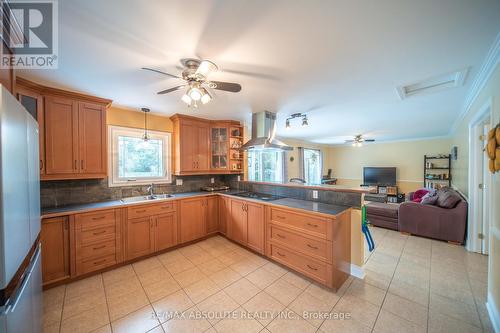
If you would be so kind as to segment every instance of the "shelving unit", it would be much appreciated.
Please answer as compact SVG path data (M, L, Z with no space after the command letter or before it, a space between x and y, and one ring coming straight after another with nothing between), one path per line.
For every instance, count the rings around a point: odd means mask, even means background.
M238 172L242 172L243 168L243 153L241 149L243 142L243 126L231 126L229 129L229 158L230 164L229 162L230 171Z
M449 153L448 155L430 156L424 155L424 187L429 188L438 188L446 186L451 187L451 181L452 177L451 172L451 156Z

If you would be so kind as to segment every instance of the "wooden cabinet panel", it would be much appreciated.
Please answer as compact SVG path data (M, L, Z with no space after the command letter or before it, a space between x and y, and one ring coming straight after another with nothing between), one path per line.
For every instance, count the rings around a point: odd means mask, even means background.
M221 233L225 235L227 235L227 230L230 217L230 199L225 197L220 197L219 200L219 224L218 228Z
M206 233L206 211L204 203L205 198L196 198L194 199L181 200L180 205L180 242L182 243L197 239L203 237Z
M69 225L69 217L57 217L42 220L41 233L42 255L42 269L43 283L45 284L65 279L70 277L70 268Z
M173 246L177 244L177 216L175 212L165 214L156 216L155 219L155 251L159 251Z
M197 126L197 148L196 171L208 171L210 168L209 162L210 148L210 138L209 127L208 123L199 123Z
M196 170L196 153L197 143L198 137L197 128L194 124L190 123L186 123L182 122L180 126L179 140L180 150L180 156L176 156L180 161L180 171L187 172Z
M154 251L154 235L153 222L150 217L131 219L127 220L126 241L126 247L127 259L131 259L146 255Z
M247 221L247 246L260 253L264 253L265 247L265 227L264 206L262 205L249 202L245 203L246 207Z
M92 174L106 176L106 111L104 105L80 102L78 104L78 114L79 118L78 122L79 152L79 173Z
M15 80L15 72L13 68L6 68L4 66L0 67L0 84L6 88L11 94L14 94ZM12 55L12 52L7 46L3 39L2 38L2 42L0 46L0 55ZM5 40L9 40L10 37L6 36ZM2 2L2 7L4 4L4 2Z
M246 245L247 241L247 214L246 214L244 202L240 200L235 200L231 199L231 217L230 222L228 228L228 234L231 239L244 245Z
M16 90L17 97L20 102L33 117L37 120L39 128L39 150L40 162L39 160L40 173L41 175L45 174L45 131L43 107L43 99L42 95L28 89L23 88L18 86Z
M208 197L205 204L207 213L206 214L206 223L207 233L213 233L218 231L218 222L219 216L218 209L219 211L218 202L218 198L215 196L211 197Z
M307 214L297 213L282 209L275 208L271 208L271 220L272 222L285 225L295 229L298 231L305 231L306 233L327 239L331 239L331 232L329 232L332 224L327 218L314 217Z
M48 175L53 174L74 174L78 172L78 111L76 107L76 103L70 99L55 97L45 97L45 132L46 154L46 172Z

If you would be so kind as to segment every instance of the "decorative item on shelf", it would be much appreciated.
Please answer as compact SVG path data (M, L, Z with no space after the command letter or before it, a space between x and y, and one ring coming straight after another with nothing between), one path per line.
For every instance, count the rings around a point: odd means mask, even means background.
M500 123L488 132L488 138L487 145L485 151L489 159L489 169L491 173L495 173L500 171Z
M386 191L388 195L391 195L396 196L397 194L397 186L387 186Z
M387 187L385 186L378 186L377 188L377 192L380 194L387 194Z
M458 156L458 148L457 146L453 146L451 152L451 156L452 160L457 160Z
M241 135L240 129L236 128L235 128L231 130L231 136L236 137L240 137Z

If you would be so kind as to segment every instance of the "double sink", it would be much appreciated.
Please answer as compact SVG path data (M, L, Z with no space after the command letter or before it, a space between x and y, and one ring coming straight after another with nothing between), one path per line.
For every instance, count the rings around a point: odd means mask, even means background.
M129 203L144 202L157 200L171 198L174 196L170 194L159 194L157 195L152 195L140 196L124 198L120 200L123 203Z

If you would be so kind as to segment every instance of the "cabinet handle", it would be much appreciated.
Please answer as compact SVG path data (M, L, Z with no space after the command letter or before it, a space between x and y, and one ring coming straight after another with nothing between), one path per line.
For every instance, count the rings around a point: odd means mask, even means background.
M166 205L168 206L161 206L161 209L170 209L171 207L171 205Z
M146 212L146 209L141 209L143 210L137 210L134 212L138 213L141 213Z
M309 244L306 245L309 247L309 248L317 250L319 248L314 246L313 246Z
M307 263L307 267L312 270L315 271L319 270L318 269L313 267L308 264Z
M83 171L84 167L84 160L81 160L81 168Z
M307 225L312 227L316 228L319 226L316 224L307 223Z
M107 259L103 259L103 260L96 261L95 260L94 265L97 265L103 263L107 261Z
M285 239L286 237L282 235L277 233L276 235L280 238Z
M40 159L40 170L43 170L43 160Z
M107 230L102 230L104 231L94 232L93 231L93 235L99 235L107 232L105 231Z
M97 217L92 217L92 220L100 220L105 218L105 216L101 216Z
M78 169L77 160L74 160L74 169L77 170Z
M281 219L286 219L286 217L278 215L276 215L276 218Z
M102 246L93 247L93 250L96 250L101 249L106 247L106 245L100 245Z
M287 256L283 254L278 251L277 250L277 254L283 257L285 257Z

